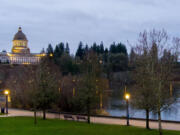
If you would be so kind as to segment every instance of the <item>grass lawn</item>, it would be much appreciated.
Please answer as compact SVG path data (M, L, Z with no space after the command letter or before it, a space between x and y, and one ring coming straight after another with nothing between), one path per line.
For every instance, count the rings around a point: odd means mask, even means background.
M54 120L46 120L38 119L38 122L36 126L33 122L33 118L29 117L9 117L7 118L0 118L0 135L158 135L158 131L156 130L150 130L150 131L145 129L134 127L130 127L114 125L93 124L89 124L81 122L66 121L53 119ZM180 132L176 131L164 131L164 135L180 135Z

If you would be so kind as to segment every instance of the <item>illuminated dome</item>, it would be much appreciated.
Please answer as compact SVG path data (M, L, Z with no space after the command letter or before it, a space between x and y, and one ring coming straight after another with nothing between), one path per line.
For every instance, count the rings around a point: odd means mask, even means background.
M15 35L13 39L14 40L23 40L27 41L26 35L23 33L21 27L19 27L18 31Z
M28 47L28 41L25 34L23 33L21 27L19 27L18 31L15 35L13 39L13 43L12 52L13 53L25 54L30 53L30 49Z

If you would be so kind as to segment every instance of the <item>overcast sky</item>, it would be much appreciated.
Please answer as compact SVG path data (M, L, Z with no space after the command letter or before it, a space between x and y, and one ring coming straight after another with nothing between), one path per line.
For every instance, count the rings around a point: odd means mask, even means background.
M77 48L79 41L83 41L85 43L91 44L95 41L99 44L102 40L107 48L111 42L122 42L127 44L127 40L133 44L136 40L139 33L145 29L149 30L154 28L159 29L165 28L171 36L180 36L180 0L0 0L0 52L4 49L11 51L12 44L12 40L14 35L17 31L19 26L21 26L23 31L26 35L29 41L29 46L32 52L39 52L44 47L45 49L50 42L54 45L60 42L69 42L71 51L73 54Z

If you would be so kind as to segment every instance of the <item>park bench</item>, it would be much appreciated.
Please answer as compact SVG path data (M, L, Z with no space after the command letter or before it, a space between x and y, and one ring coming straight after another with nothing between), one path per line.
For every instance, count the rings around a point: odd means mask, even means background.
M74 117L71 115L69 115L65 114L64 117L65 120L74 120Z
M83 121L81 120L86 121L89 119L85 116L81 116L77 115L76 117L77 121Z

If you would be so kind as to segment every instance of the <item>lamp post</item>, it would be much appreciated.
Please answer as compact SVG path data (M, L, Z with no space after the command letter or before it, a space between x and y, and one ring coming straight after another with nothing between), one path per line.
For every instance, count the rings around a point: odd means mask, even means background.
M75 85L76 81L77 80L73 79L73 85L74 83L73 90L73 98L75 95Z
M126 102L126 106L127 120L127 126L129 126L129 104L130 94L126 93L125 96Z
M6 97L6 114L8 114L8 96L10 92L8 91L10 90L4 90L4 94Z

